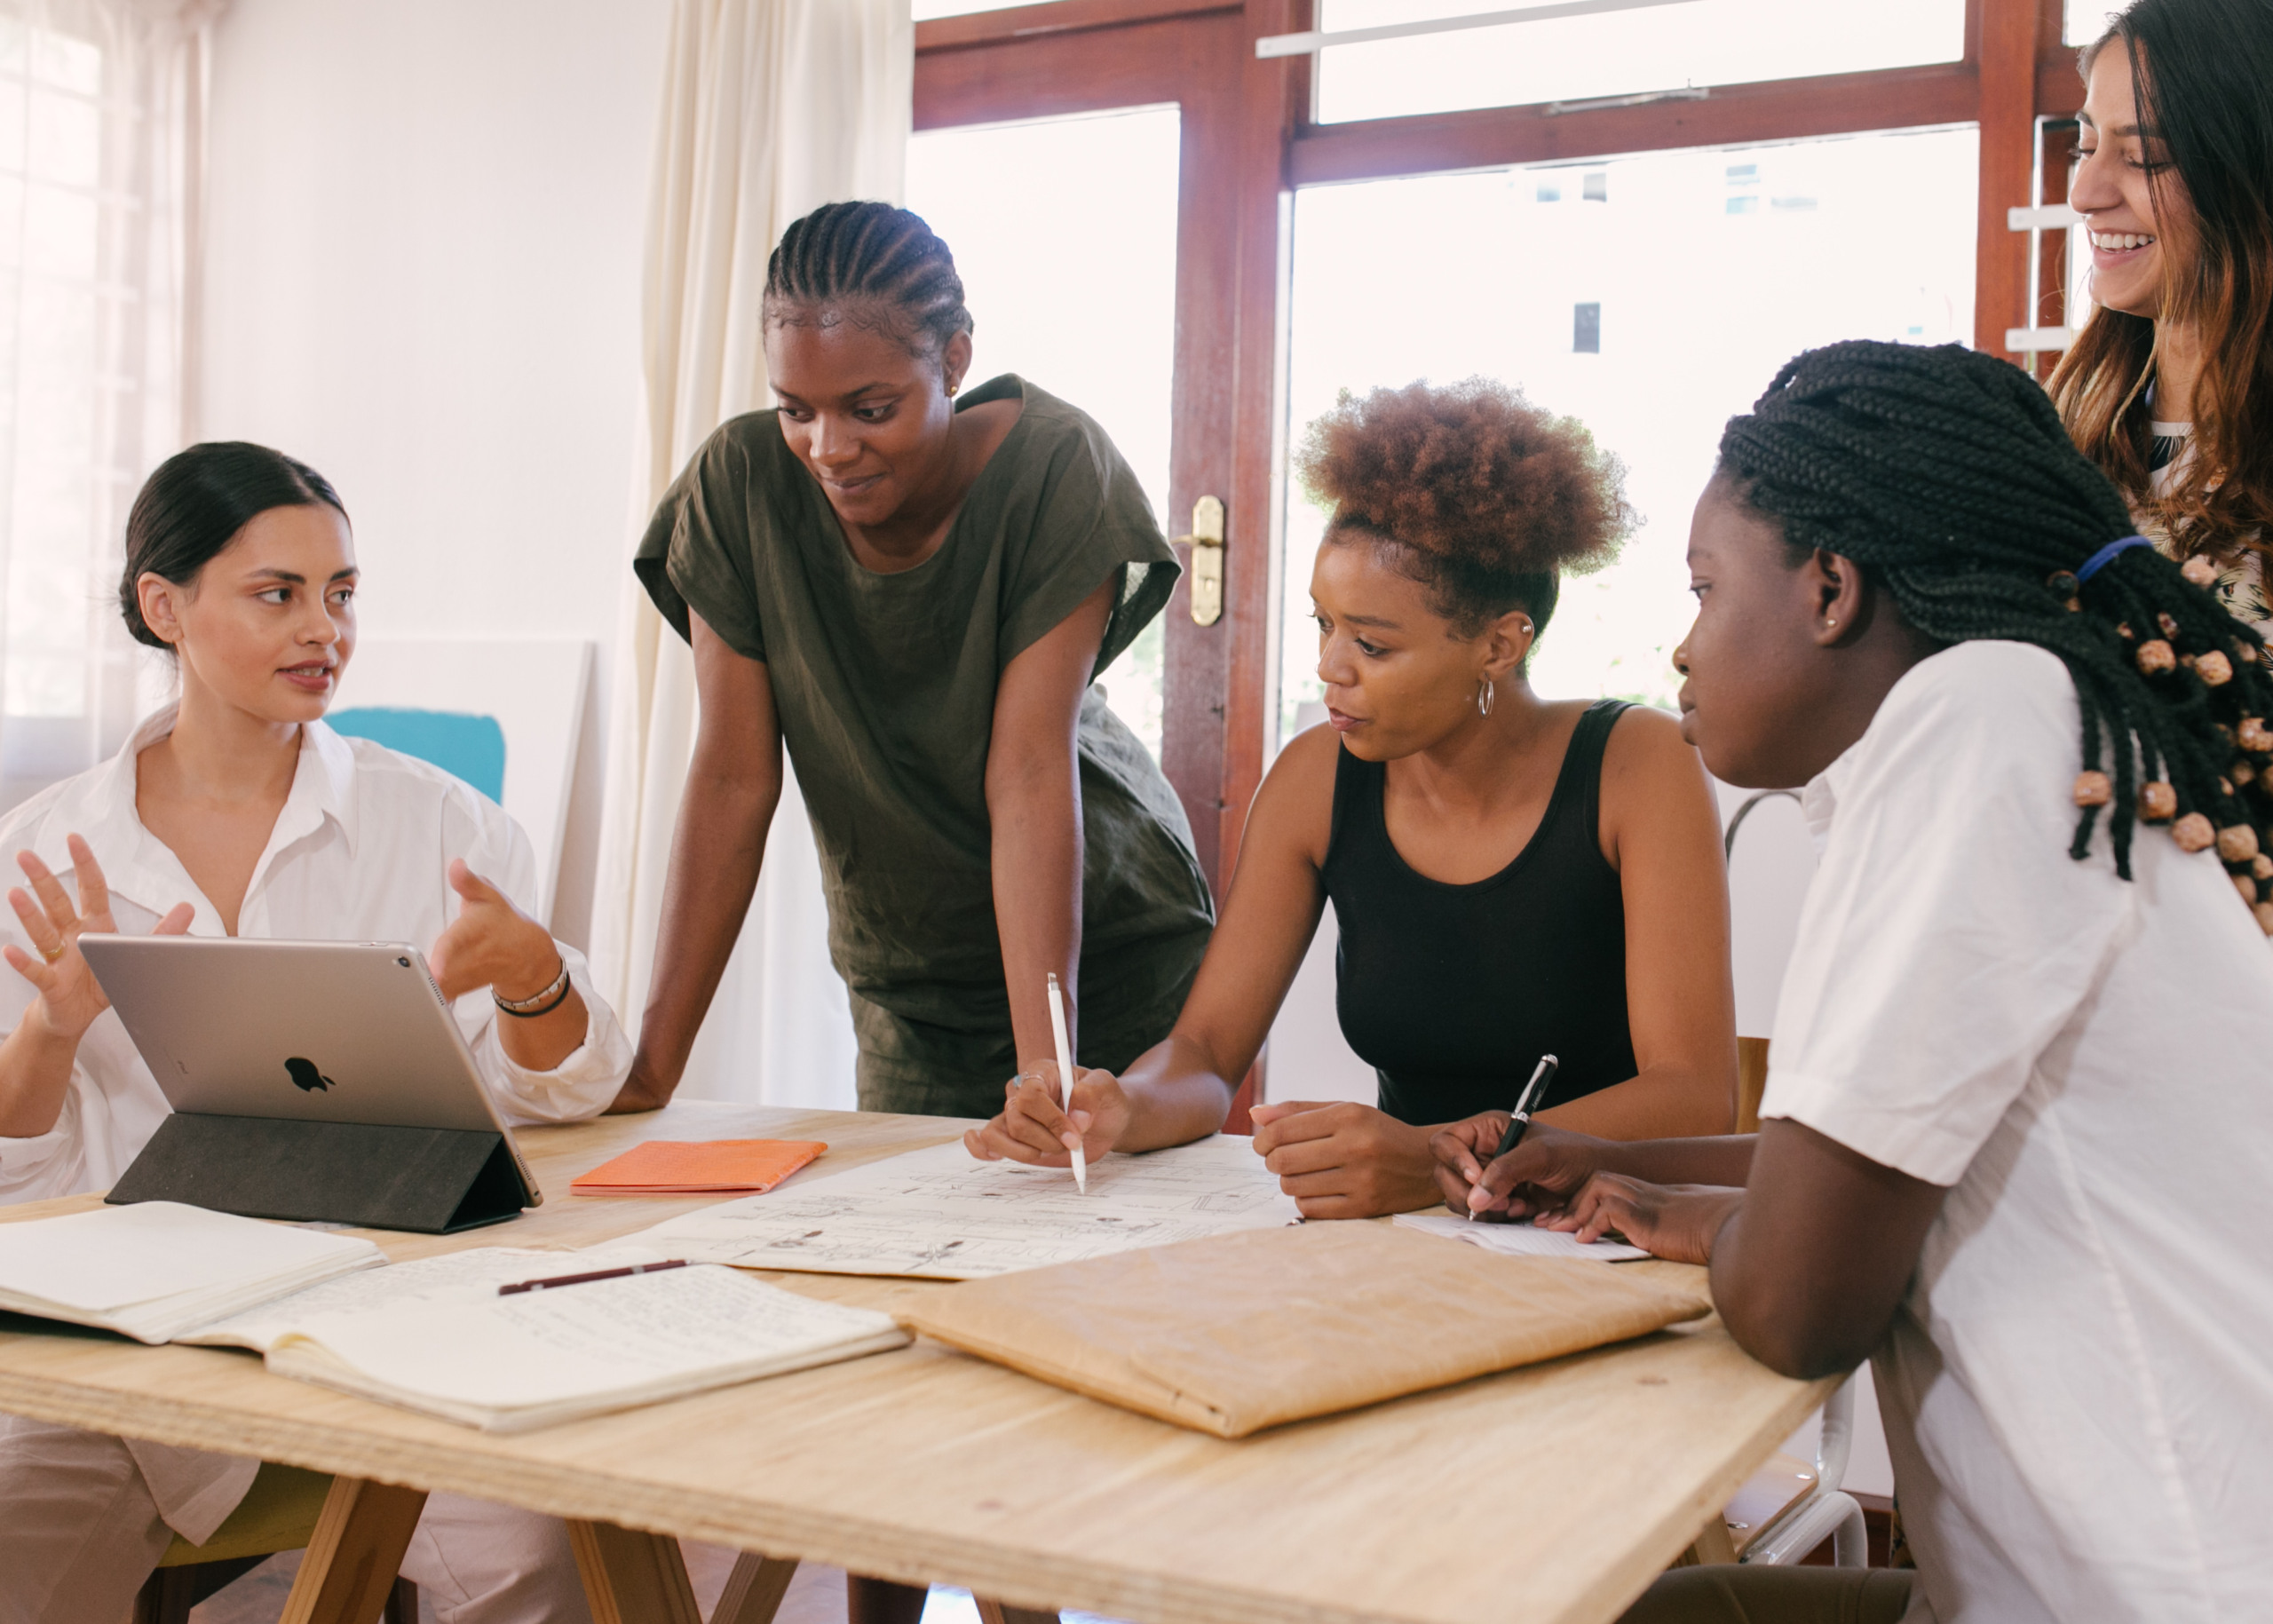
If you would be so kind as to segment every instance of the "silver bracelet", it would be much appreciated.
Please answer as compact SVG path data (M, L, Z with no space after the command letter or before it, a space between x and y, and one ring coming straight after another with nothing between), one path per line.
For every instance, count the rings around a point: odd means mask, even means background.
M565 999L570 976L564 956L560 961L560 969L555 978L539 993L527 999L509 1001L499 995L492 989L493 1001L498 1009L507 1014L526 1018L531 1018L548 1013Z

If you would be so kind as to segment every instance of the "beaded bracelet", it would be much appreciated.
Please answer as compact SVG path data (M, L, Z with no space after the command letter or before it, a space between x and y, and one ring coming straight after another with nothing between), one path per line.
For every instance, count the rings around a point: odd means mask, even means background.
M525 1000L507 1001L492 990L493 1002L502 1012L520 1018L535 1018L550 1013L566 1000L569 989L569 971L563 957L560 969L554 980L538 994Z

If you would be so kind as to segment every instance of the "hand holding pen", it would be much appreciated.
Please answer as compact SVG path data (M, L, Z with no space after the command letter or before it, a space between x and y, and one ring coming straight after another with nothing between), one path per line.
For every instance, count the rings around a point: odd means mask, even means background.
M1560 1065L1556 1056L1542 1057L1518 1097L1503 1132L1498 1133L1496 1153L1485 1150L1494 1141L1486 1136L1493 1115L1487 1113L1454 1124L1432 1137L1430 1147L1437 1162L1436 1175L1448 1208L1470 1218L1491 1210L1499 1199L1485 1189L1485 1157L1495 1166L1517 1149Z

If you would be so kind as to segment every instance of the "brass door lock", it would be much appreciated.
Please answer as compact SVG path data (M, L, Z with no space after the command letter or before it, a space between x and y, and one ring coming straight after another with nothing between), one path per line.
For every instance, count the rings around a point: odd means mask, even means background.
M1192 517L1192 534L1174 538L1176 543L1189 544L1191 579L1190 608L1192 618L1198 626L1212 626L1220 619L1224 605L1225 509L1222 499L1208 494L1195 502Z

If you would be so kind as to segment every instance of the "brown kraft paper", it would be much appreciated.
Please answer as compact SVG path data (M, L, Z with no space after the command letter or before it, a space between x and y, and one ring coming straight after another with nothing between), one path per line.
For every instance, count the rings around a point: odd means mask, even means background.
M1589 1261L1506 1256L1377 1223L1336 1222L1242 1232L964 1282L896 1311L907 1328L1050 1382L1186 1427L1232 1438L1301 1418L1327 1414L1644 1335L1709 1312L1706 1298Z

